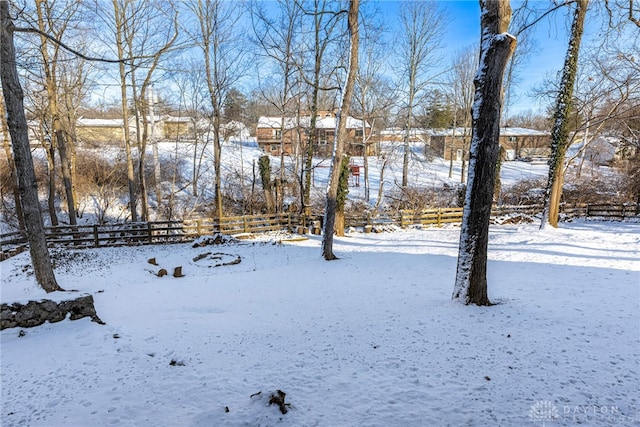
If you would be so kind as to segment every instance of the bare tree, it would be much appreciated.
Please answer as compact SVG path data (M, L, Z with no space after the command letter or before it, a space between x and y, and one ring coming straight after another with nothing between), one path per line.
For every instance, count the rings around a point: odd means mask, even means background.
M487 292L487 279L486 275L489 221L494 192L494 185L499 148L500 121L503 98L502 89L504 73L516 43L515 38L507 33L511 17L511 9L509 0L481 0L481 27L480 62L474 83L476 88L472 114L472 138L470 151L469 174L465 199L453 299L467 304L484 305L491 305Z
M610 21L614 23L615 16L619 14L625 15L627 19L635 25L640 28L640 3L636 0L605 0L605 5L608 11L610 17Z
M221 165L222 145L222 138L221 129L224 103L227 93L242 75L245 69L245 54L236 25L241 16L240 3L228 2L221 0L191 0L186 3L196 20L196 27L193 31L192 37L200 49L204 58L205 74L212 114L211 121L213 132L214 162L215 175L214 192L216 211L218 216L223 216L223 208L221 179L222 169Z
M367 132L367 124L373 129L377 123L383 122L384 117L394 102L396 93L389 81L383 76L384 68L389 64L385 59L385 51L389 46L383 42L383 29L381 25L376 25L370 21L368 26L365 20L360 31L364 33L359 48L360 56L354 98L354 106L363 121L361 130L362 138L364 195L365 201L369 202L370 196L369 164L368 160L370 148L374 142L373 132Z
M330 90L330 85L323 85L323 78L326 78L326 69L333 69L337 67L326 66L326 55L335 40L335 32L338 21L335 13L328 9L329 0L311 0L312 8L303 8L305 16L312 20L310 27L310 33L311 42L303 39L303 49L313 58L307 62L304 57L298 65L301 69L300 76L309 88L310 94L309 104L310 116L307 145L304 153L303 182L303 191L301 197L303 213L305 217L311 216L311 194L314 150L318 142L317 122L321 92ZM308 63L311 70L305 69Z
M180 113L188 114L191 120L193 147L191 184L193 198L200 197L200 179L202 172L204 158L209 142L210 125L207 119L210 115L210 108L206 107L210 104L207 86L203 59L185 58L186 70L174 73L173 80L178 89L179 98L177 102Z
M466 158L468 149L467 144L471 122L471 111L474 95L474 76L478 66L478 51L477 47L468 47L455 53L452 60L452 66L449 73L448 82L449 92L452 99L455 111L454 114L453 138L455 138L457 125L463 128L462 138L463 148L462 147L461 183L466 183ZM458 111L461 115L461 120L458 120Z
M57 147L60 158L60 163L67 204L70 225L77 224L71 168L71 160L69 154L69 129L64 129L58 100L63 97L59 89L58 62L61 58L61 48L59 44L51 42L44 34L52 34L57 40L62 40L71 20L75 19L80 3L76 2L69 3L62 10L54 9L54 3L39 0L35 1L37 17L37 28L41 31L40 38L40 51L44 76L43 84L47 93L48 111L51 120L52 144Z
M134 162L132 149L133 143L130 130L129 121L129 112L127 88L127 70L125 60L128 56L126 52L127 34L134 33L128 28L131 24L130 20L135 14L136 4L122 0L112 0L113 14L113 27L117 57L120 61L118 65L119 69L119 77L121 105L121 110L123 125L124 144L126 156L129 197L129 206L132 222L138 222L137 196L138 192L138 185L135 176Z
M578 59L586 14L588 6L588 0L577 0L570 35L567 52L564 64L554 115L554 121L551 136L551 157L549 163L549 172L547 185L545 190L544 205L541 223L541 228L548 226L557 227L562 189L564 182L563 167L567 150L569 146L569 119L573 106L573 98L574 86L578 70Z
M414 125L413 121L414 109L424 92L435 76L428 74L437 62L437 53L441 46L441 40L445 16L439 9L438 2L431 2L405 1L400 6L400 15L401 33L399 43L399 57L404 100L405 122L404 153L403 164L402 187L406 187L408 183L408 172L410 153L409 137L411 129Z
M285 119L292 114L292 101L295 95L295 90L298 85L296 77L299 69L296 65L296 48L295 43L301 22L302 10L299 3L283 0L278 1L279 14L276 19L270 18L261 3L253 3L252 13L253 27L257 43L263 55L269 60L275 62L275 74L280 84L280 89L272 96L266 96L267 100L277 108L280 114L280 184L286 182L285 171ZM276 207L278 210L282 210L283 190L279 192L280 198Z
M155 117L150 117L153 101L149 99L154 73L158 67L162 58L169 52L178 36L178 14L170 2L162 2L151 9L150 2L144 2L148 7L142 11L143 17L136 17L136 22L142 22L141 28L128 28L127 35L127 45L130 58L141 57L145 54L144 49L151 49L144 61L130 61L130 77L136 127L136 137L138 152L138 182L140 188L142 221L148 220L147 187L145 173L147 143L149 139L150 119L155 121ZM163 31L157 31L158 24L164 24L171 18L172 26L162 25ZM134 45L134 39L139 39L138 43L140 47ZM138 72L142 81L138 87ZM156 194L160 195L159 187L156 187ZM161 200L159 196L156 202L159 206ZM157 150L157 145L153 147Z
M24 111L23 94L17 71L14 41L14 33L15 27L11 18L8 1L0 1L0 64L0 76L7 117L7 123L11 137L14 157L19 182L21 204L28 238L31 258L37 283L47 292L62 290L56 280L47 246L43 220L38 197L38 190L29 143L27 123Z
M359 28L358 18L359 0L350 0L348 15L348 31L350 38L349 51L348 56L349 60L346 80L342 89L342 95L338 112L336 118L336 128L329 182L327 193L324 219L323 224L323 236L322 247L325 260L332 260L337 258L333 252L333 239L336 216L337 200L338 189L341 171L341 165L344 152L344 146L347 135L346 124L354 89L358 66Z

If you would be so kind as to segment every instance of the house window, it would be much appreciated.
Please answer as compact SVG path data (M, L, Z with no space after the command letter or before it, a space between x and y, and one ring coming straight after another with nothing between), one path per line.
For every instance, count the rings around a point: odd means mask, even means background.
M356 129L355 132L355 136L358 137L363 137L363 130L361 129Z
M508 139L509 142L516 142L517 138L518 137L513 136L509 136Z
M276 139L280 139L282 135L282 130L280 129L275 129L274 132L274 138Z
M277 151L278 149L278 145L273 144L271 145L270 146L270 150L273 151Z

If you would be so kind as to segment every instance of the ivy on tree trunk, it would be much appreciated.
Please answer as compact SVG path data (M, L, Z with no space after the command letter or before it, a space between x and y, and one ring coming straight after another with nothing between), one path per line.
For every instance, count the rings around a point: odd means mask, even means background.
M544 205L541 223L543 229L547 224L557 228L559 213L560 203L564 181L564 161L569 142L569 118L573 105L573 98L574 86L577 74L579 51L583 32L585 17L588 6L588 0L577 0L576 8L572 25L568 49L564 64L554 116L554 121L551 136L551 156L549 160L549 169L548 182L545 190Z
M350 37L349 65L346 82L342 92L342 97L339 110L336 119L336 131L329 182L327 193L323 229L322 251L325 260L333 260L337 258L333 252L333 235L335 231L335 226L340 169L346 136L346 122L354 89L358 66L358 51L359 41L358 22L359 0L350 0L348 16L348 29Z

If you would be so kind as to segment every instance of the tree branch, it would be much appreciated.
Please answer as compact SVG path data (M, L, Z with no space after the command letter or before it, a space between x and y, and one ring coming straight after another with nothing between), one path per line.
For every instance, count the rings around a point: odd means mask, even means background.
M28 33L34 33L44 37L53 42L57 44L64 49L73 54L83 59L88 61L110 63L118 63L130 61L135 58L126 58L121 60L115 59L100 58L88 56L72 48L56 38L40 30L35 28L23 27L14 27L13 30L15 32Z

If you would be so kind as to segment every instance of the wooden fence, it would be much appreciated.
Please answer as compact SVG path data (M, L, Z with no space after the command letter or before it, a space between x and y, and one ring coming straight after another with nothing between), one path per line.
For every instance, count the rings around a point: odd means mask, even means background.
M188 242L200 236L218 233L229 234L254 233L287 230L295 232L302 223L302 216L287 213L283 214L240 216L217 218L190 219L182 221L159 221L155 222L45 227L47 241L50 246L95 247ZM430 226L440 226L451 223L462 223L462 208L440 208L420 211L405 210L395 213L349 215L345 216L345 226L350 227L381 226L390 225L399 226L403 228L415 225ZM606 205L600 204L563 206L561 212L568 217L585 217L589 219L612 220L636 220L640 223L640 204L630 205ZM27 243L26 233L22 231L0 235L0 261L24 249ZM538 204L528 206L501 206L492 208L492 216L496 217L508 215L535 215L543 209ZM318 214L313 220L320 219ZM307 224L311 223L307 217Z
M272 215L261 215L230 217L219 219L198 219L179 221L159 221L155 222L88 225L45 227L45 233L49 246L92 247L138 245L188 242L200 236L218 233L229 234L249 233L275 231L290 229L299 221L296 216L289 214L276 214ZM24 248L27 243L27 237L24 231L0 234L0 252L4 254L1 260Z

